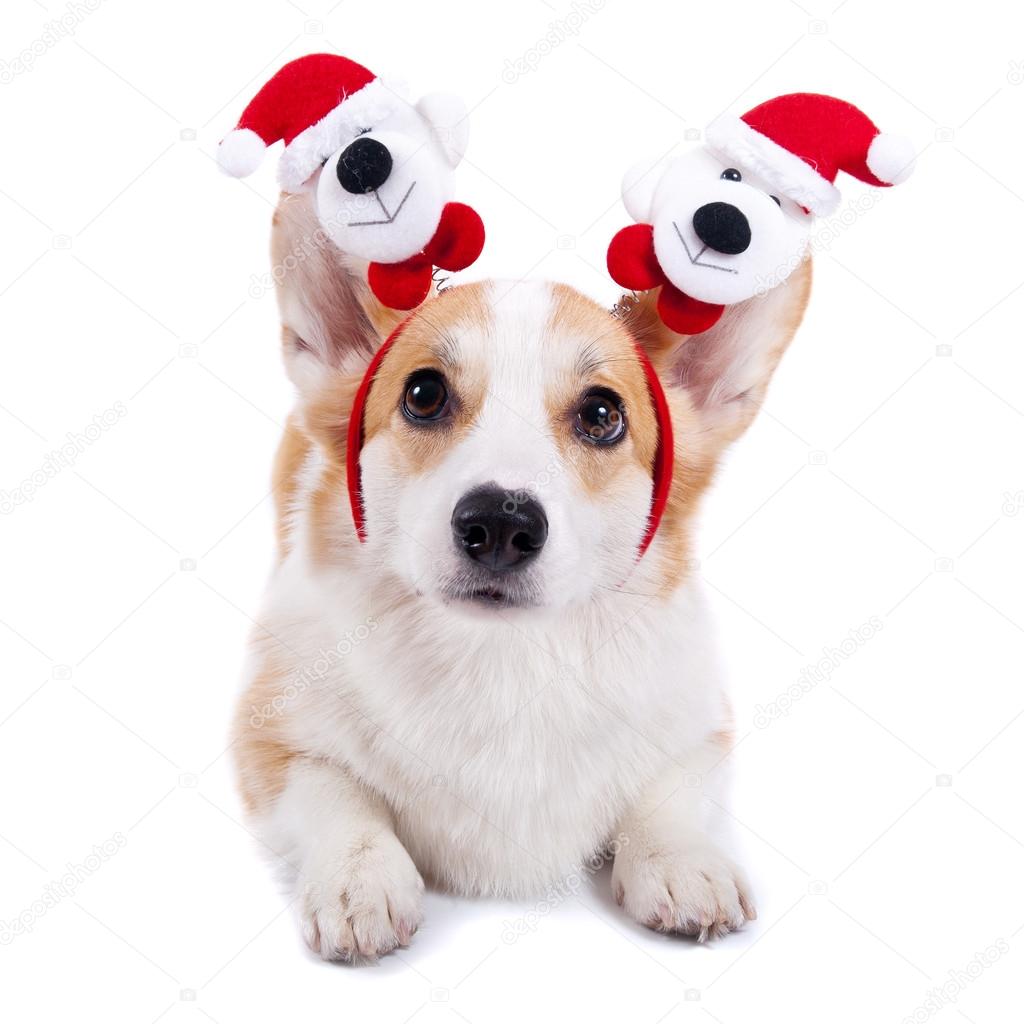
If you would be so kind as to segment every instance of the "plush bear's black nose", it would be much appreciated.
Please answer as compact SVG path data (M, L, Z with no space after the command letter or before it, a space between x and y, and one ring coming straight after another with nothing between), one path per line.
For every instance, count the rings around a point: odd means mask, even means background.
M379 188L387 181L392 169L392 157L387 147L375 139L360 137L353 141L341 154L338 161L336 171L339 182L346 191L355 194L366 194Z
M695 212L692 221L695 232L702 242L717 252L730 255L736 255L743 252L749 247L751 240L751 232L748 220L740 210L731 204L720 202L713 202L702 206Z
M455 544L471 559L496 573L521 569L540 552L547 538L548 526L546 516L540 503L523 493L515 494L490 483L469 491L455 506L451 523Z

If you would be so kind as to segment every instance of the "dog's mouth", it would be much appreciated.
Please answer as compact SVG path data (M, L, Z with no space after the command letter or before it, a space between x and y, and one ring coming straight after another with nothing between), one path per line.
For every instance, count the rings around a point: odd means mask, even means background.
M500 608L516 606L513 596L499 588L494 587L490 588L478 588L473 591L464 599L479 606Z
M382 217L360 221L353 221L349 223L349 227L382 225L387 225L393 223L399 215L405 205L417 182L413 180L393 211L390 211L380 195L378 190L374 190L372 194L383 215Z
M528 608L539 604L539 594L536 588L523 580L511 579L507 581L453 578L442 582L440 592L445 602L449 604L493 610Z

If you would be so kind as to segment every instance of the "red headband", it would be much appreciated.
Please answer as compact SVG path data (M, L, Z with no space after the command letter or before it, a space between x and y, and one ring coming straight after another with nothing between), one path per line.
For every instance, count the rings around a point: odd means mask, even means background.
M672 481L674 460L674 440L671 417L666 395L653 365L641 346L636 344L637 355L644 370L658 425L658 444L652 469L653 481L652 498L647 528L638 548L637 558L642 557L651 543L661 521L668 499ZM407 317L391 333L375 354L369 364L358 389L352 407L347 438L346 460L347 484L352 515L357 534L362 543L366 540L365 523L362 499L360 455L365 437L365 406L371 385L383 360L411 317Z

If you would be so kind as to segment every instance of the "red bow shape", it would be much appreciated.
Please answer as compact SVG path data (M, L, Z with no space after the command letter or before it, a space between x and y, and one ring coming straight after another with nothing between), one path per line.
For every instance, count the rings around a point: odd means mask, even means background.
M680 334L691 335L706 331L718 321L724 309L723 305L703 302L688 295L677 288L668 280L657 261L653 241L653 226L639 223L621 229L612 239L607 254L607 268L613 280L622 287L636 291L644 291L658 287L662 288L657 303L657 310L663 322L672 330Z
M485 237L484 225L478 214L469 205L450 201L444 207L438 227L433 236L421 252L398 263L370 263L368 269L368 283L373 293L384 305L394 309L407 310L418 306L429 294L434 266L451 271L459 271L471 265L481 253Z

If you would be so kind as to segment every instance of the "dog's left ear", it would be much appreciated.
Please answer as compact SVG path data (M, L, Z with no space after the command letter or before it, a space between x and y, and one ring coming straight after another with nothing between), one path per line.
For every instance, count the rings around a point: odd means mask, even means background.
M428 121L452 168L456 168L464 156L468 143L469 124L467 107L461 98L452 94L442 93L431 93L423 96L416 104L416 109Z
M656 292L645 292L633 301L625 296L619 306L627 311L622 318L653 362L668 396L683 391L698 420L701 433L716 455L745 431L763 403L770 379L803 318L810 292L812 273L809 256L783 283L760 296L727 307L718 322L709 330L690 336L677 334L665 325L658 313ZM684 435L678 442L685 447L687 443Z
M389 333L396 327L406 314L380 304L366 284L365 263L343 253L331 242L318 219L314 196L309 193L283 193L274 214L271 244L273 272L283 327L284 362L289 376L301 394L314 394L333 373L360 374Z

